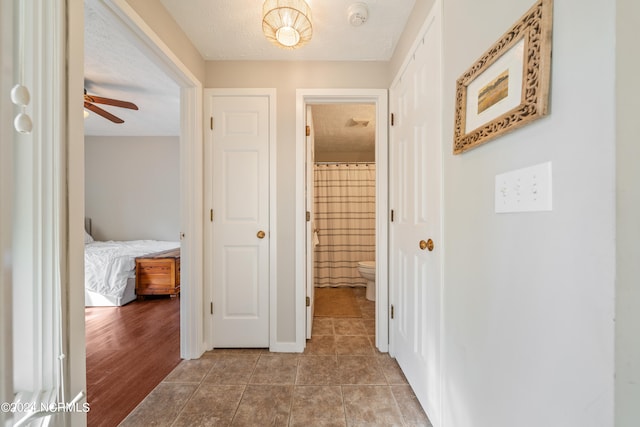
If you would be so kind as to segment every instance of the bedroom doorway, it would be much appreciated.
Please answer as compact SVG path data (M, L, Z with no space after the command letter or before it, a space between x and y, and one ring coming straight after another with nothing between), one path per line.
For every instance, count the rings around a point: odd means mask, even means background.
M99 59L95 75L88 76L85 69L83 86L90 86L93 95L140 103L138 111L128 111L108 106L104 109L124 119L124 124L141 125L144 121L144 113L155 112L155 106L172 106L175 112L171 119L163 120L159 114L154 114L154 132L148 134L132 131L124 132L114 144L124 146L127 151L119 165L110 172L121 178L124 163L132 163L132 149L139 160L135 173L145 176L144 169L149 167L160 173L146 189L131 182L121 182L116 185L128 193L131 201L143 194L152 193L159 197L153 203L133 208L133 203L126 200L115 204L115 208L145 219L142 226L129 227L124 223L119 226L125 231L137 228L141 239L156 238L178 242L181 252L178 277L181 284L180 297L157 301L166 305L162 320L171 320L167 332L175 360L198 358L204 350L202 321L203 315L201 295L202 267L202 228L200 212L202 188L202 169L198 160L202 158L201 137L202 94L200 83L127 3L96 0L84 0L86 30L98 31L102 37L115 32L113 38L106 40L109 48L86 48L85 57L89 62L91 54L107 55L107 51L115 51L119 56L115 58L117 78L111 79L105 57ZM135 100L141 97L149 98L133 79L134 75L142 75L148 81L159 83L171 94L160 102L145 103ZM105 156L99 151L116 148L103 145L97 151L93 147L83 150L85 166L92 168L85 156L93 156L91 161L104 162L118 155ZM155 386L146 380L136 381L129 376L126 381L119 382L127 388L146 388L140 400ZM130 345L113 339L118 338L107 326L104 342L111 343L109 350L116 351ZM149 330L158 329L159 321L146 326L141 325L157 314L148 313L138 320L129 316L131 322ZM93 220L93 227L99 236L105 229L105 222ZM107 132L95 136L93 143L98 144L107 138ZM163 347L158 347L147 355L153 358L153 353L162 358ZM78 363L76 376L85 378L84 366ZM132 68L142 61L148 62L141 73ZM92 350L87 348L87 380L91 374L88 361ZM90 338L77 335L75 340L90 344ZM137 302L113 309L122 312ZM132 52L132 61L124 60L125 52ZM170 220L158 211L171 211ZM98 26L89 25L91 19L98 19ZM159 365L148 358L151 369ZM91 35L85 34L85 41L90 42ZM112 234L105 232L102 236L109 239ZM111 95L121 89L125 94ZM155 304L145 304L155 309L159 307ZM105 119L91 116L88 120ZM88 203L93 193L86 196Z

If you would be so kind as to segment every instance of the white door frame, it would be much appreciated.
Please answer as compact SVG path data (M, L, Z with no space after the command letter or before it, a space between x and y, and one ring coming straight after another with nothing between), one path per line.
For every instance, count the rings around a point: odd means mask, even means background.
M277 181L277 166L276 159L277 155L276 102L276 89L272 88L213 88L204 90L204 99L205 104L211 96L261 96L269 98L269 254L269 276L268 280L269 292L269 345L270 351L289 351L289 349L280 348L277 339L277 278ZM213 314L210 309L214 299L211 267L211 263L207 261L204 265L204 274L205 282L203 303L207 314L205 324L205 334L207 345L207 349L211 349L213 344ZM205 170L204 198L206 202L206 211L211 212L213 200L212 187L213 170L212 145L208 135L205 142L204 156ZM204 250L205 256L211 256L212 248L210 244L213 232L212 221L206 219L204 227ZM210 113L210 107L204 111Z
M384 89L296 89L296 175L295 204L296 220L295 237L295 267L296 346L298 351L303 351L306 344L306 273L307 268L305 231L306 223L305 190L306 136L305 128L306 122L306 105L311 104L361 103L374 103L376 107L376 143L375 150L376 172L376 324L376 347L382 352L387 352L389 340L388 333L388 124L388 91Z
M180 216L182 261L181 266L180 329L180 356L184 359L199 358L205 350L206 345L203 327L203 309L202 305L203 285L203 168L202 159L203 155L202 92L202 84L130 5L126 0L98 0L104 7L112 11L117 18L111 23L136 36L130 38L142 51L181 87L180 178ZM83 293L83 282L73 291ZM82 52L71 52L71 57L76 54L83 59ZM81 264L83 260L74 260L72 264Z

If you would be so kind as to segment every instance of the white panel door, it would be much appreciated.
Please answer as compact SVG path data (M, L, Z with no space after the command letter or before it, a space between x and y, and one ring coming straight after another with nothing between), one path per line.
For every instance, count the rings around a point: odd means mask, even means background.
M395 123L391 130L390 157L390 196L394 217L390 225L390 267L391 301L395 317L390 322L392 351L418 398L435 426L439 418L440 398L440 329L441 213L441 162L439 30L435 19L424 39L418 46L400 81L391 90L391 110L395 117ZM433 251L423 245L433 242Z
M306 138L307 145L306 158L306 209L309 214L306 226L306 238L307 266L306 271L307 275L306 280L307 311L306 316L306 338L310 340L312 333L313 322L314 314L314 301L315 279L314 269L315 259L315 246L314 242L315 222L315 218L314 205L315 201L314 188L314 155L315 151L314 144L314 135L311 106L306 106L306 120L309 132Z
M213 123L211 139L212 149L212 191L213 223L211 244L213 316L213 347L269 347L269 125L269 99L265 96L220 96L212 95L209 99Z

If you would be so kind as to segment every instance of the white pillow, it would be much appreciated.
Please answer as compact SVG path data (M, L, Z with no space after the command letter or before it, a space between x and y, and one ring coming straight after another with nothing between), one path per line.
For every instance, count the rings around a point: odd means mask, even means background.
M84 242L85 244L94 242L94 240L91 235L88 234L86 230L85 229L85 233Z

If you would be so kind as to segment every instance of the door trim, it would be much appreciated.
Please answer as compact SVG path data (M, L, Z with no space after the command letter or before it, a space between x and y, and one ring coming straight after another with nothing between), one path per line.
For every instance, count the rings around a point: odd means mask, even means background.
M388 326L388 174L388 91L384 89L296 89L296 173L295 206L296 217L295 226L295 277L296 351L302 352L306 344L306 269L305 208L305 167L306 157L305 124L307 104L352 103L374 103L376 107L376 145L375 149L376 163L376 298L376 347L382 352L387 352L389 343Z
M269 351L291 351L287 349L280 349L277 340L277 285L277 235L277 168L276 157L277 153L276 104L276 88L210 88L204 90L204 114L212 112L206 104L211 96L248 96L267 97L269 101L269 222L269 276L268 280L269 294ZM213 209L212 202L213 198L212 189L212 171L213 161L211 144L209 140L211 133L207 130L207 135L204 139L204 188L205 214L204 237L204 259L208 258L212 252L211 241L213 229L208 212ZM204 289L203 308L207 318L204 323L207 348L211 350L213 341L213 317L210 312L210 304L213 300L213 288L211 263L204 262ZM209 122L208 117L205 122Z

